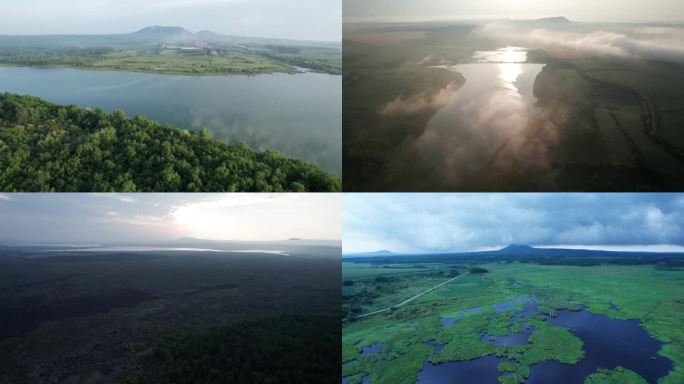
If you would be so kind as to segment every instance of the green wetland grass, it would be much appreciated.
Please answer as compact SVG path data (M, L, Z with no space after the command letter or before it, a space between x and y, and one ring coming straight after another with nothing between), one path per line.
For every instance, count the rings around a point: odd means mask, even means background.
M684 380L684 315L681 309L684 274L681 270L664 270L649 266L601 266L583 267L509 263L483 265L491 273L464 276L417 299L408 305L365 318L355 318L360 313L367 313L404 300L414 292L424 290L446 279L447 265L433 266L432 274L382 275L383 269L376 266L380 279L370 277L371 265L344 263L343 309L347 315L343 328L343 376L346 383L359 383L366 379L373 383L416 383L425 363L442 363L474 360L487 356L496 356L503 360L498 366L500 383L526 383L532 369L537 363L553 361L572 366L585 358L585 343L569 329L551 324L548 320L563 310L585 311L619 320L637 320L642 328L652 337L663 343L658 355L673 361L673 369L658 382L664 384L679 383ZM598 370L585 378L585 383L642 383L647 381L637 373L621 367L610 370ZM533 329L526 344L498 345L483 339L482 335L507 336L520 333L526 325ZM514 300L522 296L533 297L537 307L532 311L527 310L525 302ZM382 345L382 351L364 355L364 348L377 343ZM443 344L442 350L433 349L429 343ZM510 301L512 305L505 309L499 304ZM444 319L457 319L445 327Z

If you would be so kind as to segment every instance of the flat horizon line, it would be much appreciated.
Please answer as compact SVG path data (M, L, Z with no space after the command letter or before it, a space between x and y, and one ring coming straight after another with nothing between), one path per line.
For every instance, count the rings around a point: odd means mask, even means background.
M469 22L467 21L478 22L511 21L538 21L547 19L560 18L565 16L550 16L527 18L493 17L448 17L436 16L427 18L372 18L352 18L349 20L343 20L343 25L348 24L385 24L408 23ZM579 20L566 18L569 22L574 23L590 24L594 23L609 24L667 24L684 26L684 19L680 20L632 20L612 21L590 20Z

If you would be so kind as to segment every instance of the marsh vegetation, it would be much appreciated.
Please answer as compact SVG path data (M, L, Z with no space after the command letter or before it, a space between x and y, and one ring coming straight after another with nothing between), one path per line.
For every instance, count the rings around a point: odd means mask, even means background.
M533 383L605 383L618 381L628 383L676 383L682 380L684 362L681 358L684 347L680 330L684 322L679 286L684 275L679 267L668 267L662 260L643 265L629 265L628 255L617 255L610 266L601 261L590 266L578 266L580 256L559 257L558 265L540 265L538 261L512 252L499 254L496 262L466 254L460 255L346 258L343 264L343 313L346 319L343 328L343 376L346 383L449 383L455 378L468 382ZM466 275L434 290L403 307L366 317L361 315L400 301L448 279L448 271L455 268L464 271L470 266L487 269L488 273ZM364 348L377 344L383 347L371 355L363 354ZM594 254L595 260L609 260L610 255ZM591 250L583 254L590 258Z

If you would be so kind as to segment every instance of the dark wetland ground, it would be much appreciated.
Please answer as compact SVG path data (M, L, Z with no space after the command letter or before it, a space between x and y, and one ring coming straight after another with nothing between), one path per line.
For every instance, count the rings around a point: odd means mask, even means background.
M339 308L340 249L336 246L278 245L284 254L258 252L240 253L245 246L211 244L202 248L211 248L219 251L171 250L129 251L56 251L54 247L0 247L0 383L125 383L338 382L341 359ZM270 249L274 246L251 244L252 249Z
M515 37L519 32L540 29L559 34L589 33L599 31L630 30L629 26L574 23L563 20L513 23L511 34L492 35L482 24L450 23L346 24L344 28L343 131L344 190L352 191L671 191L684 187L684 137L680 130L684 117L684 65L671 61L582 53L566 49L528 46ZM668 30L681 31L681 26L666 26ZM488 59L491 52L501 53Z
M684 379L684 340L682 332L684 321L684 274L681 269L682 254L667 260L649 255L597 254L590 252L564 257L555 256L553 265L546 259L553 251L536 250L534 256L484 252L479 258L471 255L404 256L357 258L345 258L343 264L343 383L420 383L424 384L471 383L546 383L579 384L636 383L664 384L679 383ZM460 277L403 305L396 305L455 276ZM489 272L465 274L476 266ZM365 316L384 308L388 311Z

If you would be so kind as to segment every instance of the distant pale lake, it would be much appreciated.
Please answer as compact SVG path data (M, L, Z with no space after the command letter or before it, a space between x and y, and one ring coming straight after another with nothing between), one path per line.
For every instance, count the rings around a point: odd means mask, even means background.
M291 157L309 161L332 173L341 174L341 106L342 76L318 73L215 76L190 76L51 68L0 67L0 91L37 96L52 102L106 110L121 109L129 116L141 115L178 128L197 130L207 128L216 139L235 144L243 141L257 150L275 149Z
M160 251L183 252L210 252L233 253L253 253L268 254L287 255L287 251L277 250L240 249L230 250L199 248L177 247L163 247L141 246L102 246L104 247L81 248L76 248L56 249L51 251L72 252L151 252Z

